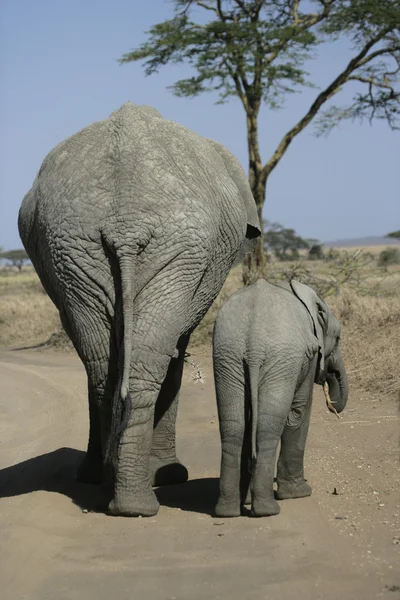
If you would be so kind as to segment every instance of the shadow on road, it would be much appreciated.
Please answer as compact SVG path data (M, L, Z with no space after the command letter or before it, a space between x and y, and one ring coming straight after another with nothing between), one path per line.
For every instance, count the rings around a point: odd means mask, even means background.
M68 497L77 505L83 509L95 512L105 512L110 500L110 493L100 486L82 483L76 480L76 469L85 456L85 452L70 448L60 448L52 452L32 458L17 464L0 470L0 498L24 495L37 491L46 491L62 494ZM186 511L195 512L212 515L218 494L218 478L205 478L192 480L183 484L166 486L154 490L161 505L177 508Z
M154 490L161 505L180 509L186 511L195 512L204 514L213 515L218 496L219 482L218 478L193 479L183 484L160 487Z

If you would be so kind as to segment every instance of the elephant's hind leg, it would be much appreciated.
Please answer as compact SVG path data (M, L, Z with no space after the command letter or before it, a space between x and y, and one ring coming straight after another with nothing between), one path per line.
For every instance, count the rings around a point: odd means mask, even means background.
M309 427L312 403L312 397L315 374L316 363L314 359L310 370L306 378L296 393L294 400L294 406L298 406L298 411L297 416L293 410L291 415L294 419L299 418L299 423L291 422L290 416L281 437L281 447L277 470L277 481L278 487L277 494L277 498L281 500L299 498L310 496L312 491L311 487L304 478L304 458L305 448Z
M245 440L245 427L246 423L245 406L245 391L244 382L238 381L237 376L226 373L223 377L217 368L215 378L221 438L222 452L219 496L215 511L217 517L236 517L241 515L242 496L241 492L242 462L243 445Z
M178 459L176 455L176 422L185 351L188 343L188 336L183 336L178 344L179 355L171 360L167 374L162 386L156 403L152 444L150 456L150 478L153 486L159 486L183 483L188 480L188 472L186 468Z
M83 483L99 484L103 482L103 468L104 452L107 441L107 423L111 417L107 416L108 405L116 384L116 379L110 369L110 333L105 324L100 311L89 311L80 305L71 310L60 313L63 326L71 339L86 369L88 380L89 428L89 438L86 454L77 471L77 479Z

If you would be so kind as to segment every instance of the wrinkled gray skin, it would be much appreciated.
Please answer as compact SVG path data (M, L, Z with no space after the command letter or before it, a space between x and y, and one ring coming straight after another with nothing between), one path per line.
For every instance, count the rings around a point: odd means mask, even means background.
M233 294L219 311L214 329L213 344L214 371L222 447L220 494L216 509L217 517L240 516L242 505L251 502L253 515L266 516L278 514L280 509L273 492L275 463L278 441L282 440L277 472L278 499L306 497L311 494L311 488L304 478L304 452L310 419L313 384L328 382L331 398L337 411L341 412L346 405L348 393L348 381L339 345L340 325L327 306L310 287L295 281L286 284L274 285L260 279L254 284Z
M74 345L87 371L90 421L88 451L78 473L79 480L95 483L105 479L114 486L109 511L115 515L148 516L158 513L158 503L151 486L186 481L188 472L177 459L175 449L175 426L184 355L189 336L216 297L231 267L252 245L260 232L255 204L244 173L236 159L223 147L163 118L155 109L127 103L109 117L86 128L57 146L45 159L31 189L23 200L19 215L19 231L25 247L47 292L59 310L63 325Z

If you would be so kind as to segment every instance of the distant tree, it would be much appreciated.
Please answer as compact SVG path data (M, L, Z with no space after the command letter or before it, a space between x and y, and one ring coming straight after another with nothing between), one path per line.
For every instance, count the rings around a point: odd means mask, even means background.
M390 233L388 233L386 237L395 238L400 238L400 230L396 230L398 231L394 231Z
M29 257L24 249L16 249L14 250L10 250L5 252L1 252L0 257L8 262L13 266L17 267L20 273L24 264L24 263L30 260Z
M324 135L344 120L384 120L393 129L398 128L400 111L400 0L172 0L176 11L172 18L152 26L145 42L121 57L120 63L144 60L145 74L151 75L167 64L187 64L193 68L193 75L174 83L170 88L175 95L182 97L195 97L205 92L217 91L220 104L235 96L240 99L245 112L249 161L249 182L261 217L266 194L267 180L287 151L294 138L313 121L317 124L317 134ZM307 87L315 87L306 68L306 62L318 56L318 50L323 43L335 41L343 37L352 48L351 60L341 66L328 84L317 91L313 101L298 121L285 133L268 159L262 159L259 141L259 114L263 103L270 110L282 109L286 97ZM264 264L263 242L260 238L255 254L246 258L247 269L251 270ZM350 83L353 99L347 106L328 105Z
M283 261L288 260L297 260L299 257L299 250L308 248L309 246L307 241L299 236L294 229L284 227L278 223L272 223L268 221L265 221L264 240L264 247L265 251L273 252L278 259Z

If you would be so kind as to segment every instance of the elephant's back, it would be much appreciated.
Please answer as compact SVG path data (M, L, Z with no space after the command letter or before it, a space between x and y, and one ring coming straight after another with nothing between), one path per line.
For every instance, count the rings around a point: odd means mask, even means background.
M274 357L277 361L280 355L285 356L289 353L297 356L303 352L307 352L313 346L312 325L311 319L299 300L293 294L289 286L272 284L261 278L255 283L234 293L226 302L220 310L217 316L215 328L215 337L218 341L217 345L227 347L236 345L245 356L258 355L262 361L267 357Z
M225 215L242 234L245 230L246 222L245 210L238 189L229 175L221 157L208 140L171 121L164 119L151 107L139 107L131 103L126 103L106 119L92 124L58 144L45 158L33 185L23 202L22 213L26 213L32 205L46 223L48 230L59 229L60 220L76 224L77 230L94 232L128 220L141 222L158 215L160 219L187 221L188 228L193 224L198 231L203 224L211 235Z

